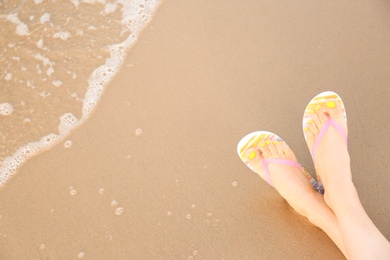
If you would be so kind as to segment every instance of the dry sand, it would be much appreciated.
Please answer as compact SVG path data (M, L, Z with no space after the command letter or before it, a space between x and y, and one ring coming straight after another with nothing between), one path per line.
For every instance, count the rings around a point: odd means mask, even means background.
M350 135L349 142L354 180L366 210L379 229L390 239L389 147L388 122L390 70L390 3L386 1L295 1L211 1L168 1L161 6L155 18L128 56L122 70L107 89L94 115L68 138L74 144L68 149L61 145L30 160L0 193L0 259L76 259L82 251L85 259L342 259L342 254L324 233L296 214L274 189L246 167L236 155L236 143L250 131L268 130L276 133L286 140L309 171L315 173L301 130L302 113L308 101L321 91L332 90L340 94L346 105ZM117 207L123 207L123 215L114 214ZM141 135L134 134L137 128L142 129ZM70 194L72 188L78 192L74 195Z

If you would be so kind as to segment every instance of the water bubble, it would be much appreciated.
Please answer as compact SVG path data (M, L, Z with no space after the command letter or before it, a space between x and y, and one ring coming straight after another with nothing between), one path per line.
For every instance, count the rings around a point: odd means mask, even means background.
M78 258L84 258L85 254L84 252L80 252L78 255Z
M206 214L207 217L211 217L212 215L212 213L210 212Z
M206 165L204 165L203 168L206 169L209 167Z
M52 82L52 86L53 85L57 87L61 87L59 86L63 85L63 82L59 80L53 80Z
M192 215L191 217L191 214L187 214L186 217L187 219L191 219Z
M192 204L191 206L193 209L196 208L196 204Z
M115 211L115 214L118 215L118 216L123 214L123 208L122 207L118 207Z
M197 255L198 253L198 251L196 249L193 253L193 255Z
M8 103L0 103L0 115L7 116L11 114L12 114L13 110L14 110L12 105Z
M65 149L66 148L70 148L72 145L72 141L71 140L67 140L64 144Z
M64 41L66 41L70 36L71 38L71 34L67 31L63 31L61 32L57 32L53 34L53 38L58 38Z
M99 193L101 196L104 192L105 191L104 188L100 188L98 192L99 192Z
M74 196L75 194L76 196L77 192L72 185L71 187L70 185L70 195Z
M170 212L169 210L167 213L168 216L171 216L172 214L171 210Z
M40 23L43 24L50 21L51 15L48 13L43 14L40 18Z
M189 255L191 256L187 256L189 257L186 259L191 260L193 259L193 256Z
M238 184L235 180L232 184L233 187L237 187Z
M12 76L12 75L13 74L10 73L6 74L7 75L3 78L7 81L11 80Z
M115 206L119 203L115 200L114 200L111 202L111 206Z
M142 130L140 129L136 129L135 134L138 136L142 134Z
M40 249L43 249L41 250L45 249L46 245L45 247L45 244L41 244L40 247Z

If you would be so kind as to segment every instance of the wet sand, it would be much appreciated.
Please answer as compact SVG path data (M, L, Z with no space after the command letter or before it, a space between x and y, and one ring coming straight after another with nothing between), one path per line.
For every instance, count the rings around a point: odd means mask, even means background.
M303 165L314 175L314 169L302 134L301 123L303 110L313 96L325 90L332 90L340 94L346 106L349 131L349 149L352 160L353 177L362 202L373 221L389 240L390 234L389 151L387 109L390 105L389 44L390 4L385 1L351 3L346 1L297 2L293 4L280 1L214 2L216 1L166 1L127 58L122 70L107 89L93 116L67 139L73 142L69 149L62 144L28 161L0 193L0 259L76 259L85 253L85 259L343 259L342 254L326 235L294 212L275 190L245 166L236 154L236 145L243 136L252 131L265 130L275 132L288 142ZM124 208L121 215L115 214L118 207ZM140 135L135 134L137 129L143 130Z

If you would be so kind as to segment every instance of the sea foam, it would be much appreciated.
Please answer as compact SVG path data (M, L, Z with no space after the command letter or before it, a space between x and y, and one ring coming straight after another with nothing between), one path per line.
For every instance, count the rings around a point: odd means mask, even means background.
M0 135L3 141L0 145L0 186L1 188L26 160L64 140L74 129L86 121L96 107L106 87L119 70L129 49L135 44L141 31L151 19L161 0L75 0L54 2L50 1L35 0L33 1L21 1L20 5L10 10L0 10L0 34L5 35L4 46L0 52L0 121Z

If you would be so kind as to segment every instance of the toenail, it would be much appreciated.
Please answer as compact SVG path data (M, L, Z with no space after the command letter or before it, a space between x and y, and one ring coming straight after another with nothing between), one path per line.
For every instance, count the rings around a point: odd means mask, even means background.
M283 142L281 141L278 143L283 144Z
M252 151L252 153L250 153L248 157L249 159L253 159L256 155L255 151Z
M309 112L312 114L316 113L315 112L313 109Z
M310 129L307 127L303 130L306 132Z
M264 147L265 145L265 143L263 141L261 144L261 147Z
M328 109L329 108L334 108L336 105L337 104L333 101L329 101L331 102L327 102Z
M273 141L273 144L276 145L277 143L277 141Z
M310 120L309 119L308 124L312 124L312 122L314 121Z
M266 143L267 145L270 144L270 140L267 140Z
M315 108L316 111L320 110L320 108L321 108L318 104Z

